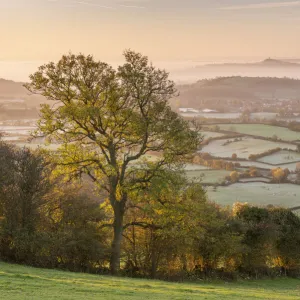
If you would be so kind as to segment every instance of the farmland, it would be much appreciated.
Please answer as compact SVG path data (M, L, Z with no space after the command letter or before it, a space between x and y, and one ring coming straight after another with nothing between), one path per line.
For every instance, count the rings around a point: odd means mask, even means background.
M246 183L236 183L225 187L219 186L216 190L210 186L207 190L209 199L223 205L231 205L236 202L247 202L256 205L270 205L288 207L292 207L299 206L300 192L300 186L291 184L272 184L256 182L250 182Z
M29 126L0 126L0 132L2 132L8 135L29 135L31 131L32 131L36 128L35 127Z
M221 130L235 132L244 134L249 135L258 136L267 138L271 138L275 135L280 139L288 141L291 141L300 140L300 132L296 132L292 131L287 128L275 126L260 124L221 124L219 125Z
M286 168L293 172L295 171L297 163L300 162L300 153L295 152L297 145L288 142L299 138L300 134L284 128L258 124L229 124L223 125L219 124L221 130L233 130L246 135L238 138L222 138L225 133L205 130L201 132L205 139L210 138L219 138L211 141L201 149L201 153L208 153L215 159L220 159L224 158L224 161L232 162L232 160L225 160L235 154L237 158L233 163L237 163L241 166L236 169L239 173L243 173L251 167L255 167L263 171L264 177L244 178L240 178L239 183L227 184L223 186L232 171L220 169L213 169L205 165L189 163L184 167L188 180L201 180L202 183L207 186L207 194L209 199L223 205L232 205L235 201L246 202L262 205L266 205L270 204L291 207L299 205L300 185L290 183L280 184L272 184L270 174L266 171L277 167ZM28 142L29 133L35 128L31 125L24 126L1 125L0 129L5 133L4 139L21 147L25 146L34 149L41 147L54 151L60 146L56 144L45 145L40 141L36 141ZM272 154L261 157L255 161L248 160L250 155L263 153L275 148L290 149L293 151L282 150ZM267 137L271 137L275 134L287 142L276 141L261 139L260 136ZM149 161L156 161L157 155L147 155L145 158ZM289 179L296 180L296 175L290 174ZM249 134L253 136L246 136Z
M202 131L201 134L203 135L204 139L219 137L224 136L224 134L218 132L206 131Z
M201 171L195 170L193 171L186 171L187 177L191 179L195 178L196 179L200 177L201 177L201 182L207 184L211 183L212 184L219 183L219 184L223 182L226 176L230 175L230 172L225 170L203 170Z
M258 159L259 162L267 163L276 165L277 164L286 164L300 161L300 153L291 152L287 151L280 151Z
M205 299L210 300L225 299L223 300L246 299L292 300L299 299L300 293L298 279L284 279L252 281L243 281L231 283L170 283L159 281L140 279L118 278L107 276L102 276L74 273L43 269L38 269L4 263L0 263L0 287L2 299L16 300L31 299L29 300L51 299L74 300L81 299L92 300L96 299L115 300L143 299L154 300L158 299L162 300L173 299L200 300Z
M199 155L207 153L210 157L205 158L216 161L213 165L202 159L198 160L202 163L218 169L207 171L196 170L192 172L186 172L189 178L198 176L202 173L202 182L207 186L207 194L210 200L218 203L222 205L231 205L236 202L246 202L258 205L271 205L289 207L299 206L300 187L296 171L300 161L300 154L297 150L296 140L300 140L300 133L292 131L287 128L280 127L261 124L218 124L204 127L225 134L230 132L242 134L242 136L230 138L221 138L210 140L208 144L204 144L202 148L199 152ZM279 184L272 179L271 169L279 168L288 170L292 173L287 176L287 180ZM225 168L225 164L221 167L220 161L230 164L238 165L235 169L241 177L237 183L228 181L229 176L233 170L229 171L219 169ZM250 171L250 168L257 168L258 172L258 176L243 175ZM258 155L258 158L252 158L253 155ZM235 155L235 159L231 158Z
M211 142L207 145L202 148L202 152L207 152L214 156L219 157L231 157L233 153L237 154L238 158L248 158L252 154L258 154L266 151L270 149L278 148L286 148L294 150L297 149L295 145L263 140L245 137L238 141L234 141L234 139L229 139L215 140ZM231 141L230 143L226 144L227 141Z
M243 167L249 168L250 167L254 167L262 169L269 169L277 167L275 166L277 165L272 165L264 163L257 161L241 161L237 160L236 163L238 163ZM282 164L278 166L285 169L286 168L290 170L291 171L295 171L297 163L295 161L294 163Z

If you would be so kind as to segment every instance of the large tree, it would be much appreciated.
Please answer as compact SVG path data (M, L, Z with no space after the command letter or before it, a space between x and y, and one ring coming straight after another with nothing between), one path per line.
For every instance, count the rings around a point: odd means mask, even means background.
M166 168L175 168L182 163L187 156L196 150L200 142L200 136L198 130L191 130L188 123L182 119L169 108L168 100L176 95L176 90L166 71L157 69L149 62L147 57L129 50L124 52L125 63L116 70L105 63L96 61L92 56L76 55L70 54L65 56L57 63L51 63L41 66L37 72L30 76L30 83L25 86L30 92L40 94L52 101L52 105L46 104L42 106L37 133L63 144L57 154L58 164L63 167L65 173L74 176L87 174L100 189L106 191L113 213L113 233L110 267L113 274L118 272L120 265L120 253L122 237L124 215L126 211L126 204L131 194L143 189L147 185ZM154 161L149 160L147 154L154 151L160 153L159 157Z

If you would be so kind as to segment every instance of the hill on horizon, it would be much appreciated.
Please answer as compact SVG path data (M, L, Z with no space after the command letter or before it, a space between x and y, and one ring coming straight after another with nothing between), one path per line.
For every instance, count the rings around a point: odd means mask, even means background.
M250 77L233 76L229 77L219 77L212 79L203 79L191 84L185 84L177 85L177 88L181 95L178 98L181 106L188 107L196 107L199 105L199 101L221 101L231 99L231 100L258 101L264 98L283 99L288 98L295 99L300 98L300 80L288 78L264 77ZM40 104L46 101L44 97L37 95L32 95L27 91L22 82L15 82L10 80L0 79L0 100L4 100L6 101L18 99L23 99L28 107L34 107L38 108ZM172 99L171 104L175 102Z
M197 66L197 68L210 67L229 67L227 66L236 67L284 67L291 67L300 68L300 63L287 61L285 60L273 59L269 57L269 58L266 59L262 61L251 63L218 63L208 64L201 66Z
M274 101L288 99L300 99L300 80L287 78L257 77L247 77L233 76L231 77L221 77L213 79L208 79L200 80L192 84L179 85L178 88L180 94L177 99L182 107L192 107L197 108L208 103L212 105L217 103L221 104L227 101L248 101L259 102L264 99L268 99ZM174 98L172 102L174 104Z
M20 100L18 99L24 100L24 102L27 106L28 107L34 107L39 108L40 104L45 102L46 101L44 97L39 95L33 95L24 87L24 83L22 82L17 82L0 78L0 101L4 101L9 102L10 100L13 101L17 99Z

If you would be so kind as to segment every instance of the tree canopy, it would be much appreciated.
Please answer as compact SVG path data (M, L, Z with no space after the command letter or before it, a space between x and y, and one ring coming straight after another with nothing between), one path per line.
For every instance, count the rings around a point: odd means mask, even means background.
M40 94L53 102L42 106L37 133L62 144L61 148L56 154L56 161L61 168L62 172L72 177L87 174L101 191L106 191L109 201L114 213L114 236L111 252L111 270L113 274L119 270L120 249L126 204L132 193L145 189L154 177L160 176L161 172L167 169L173 170L179 167L184 161L186 157L196 151L201 141L201 136L197 130L191 130L188 123L179 117L169 106L168 100L176 95L176 90L173 82L169 80L167 72L156 68L150 63L147 57L127 49L124 53L125 63L115 70L108 64L94 60L93 56L75 55L71 54L63 56L58 63L51 63L41 66L37 72L30 76L30 83L25 86L29 91ZM154 160L149 159L147 155L154 152L159 153Z

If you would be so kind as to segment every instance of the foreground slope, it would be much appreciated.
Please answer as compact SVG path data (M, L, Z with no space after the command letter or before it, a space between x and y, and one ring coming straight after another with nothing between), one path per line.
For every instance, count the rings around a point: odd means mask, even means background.
M209 299L284 299L288 300L295 299L300 299L300 281L295 279L287 279L255 281L238 283L198 284L191 284L171 283L156 281L121 278L115 278L107 276L100 276L39 269L22 266L0 263L0 289L1 299L17 300L22 299L29 299L33 300L38 299L83 299L87 300L92 299L103 299L107 300L116 299L145 299L149 300L183 299L188 300Z

